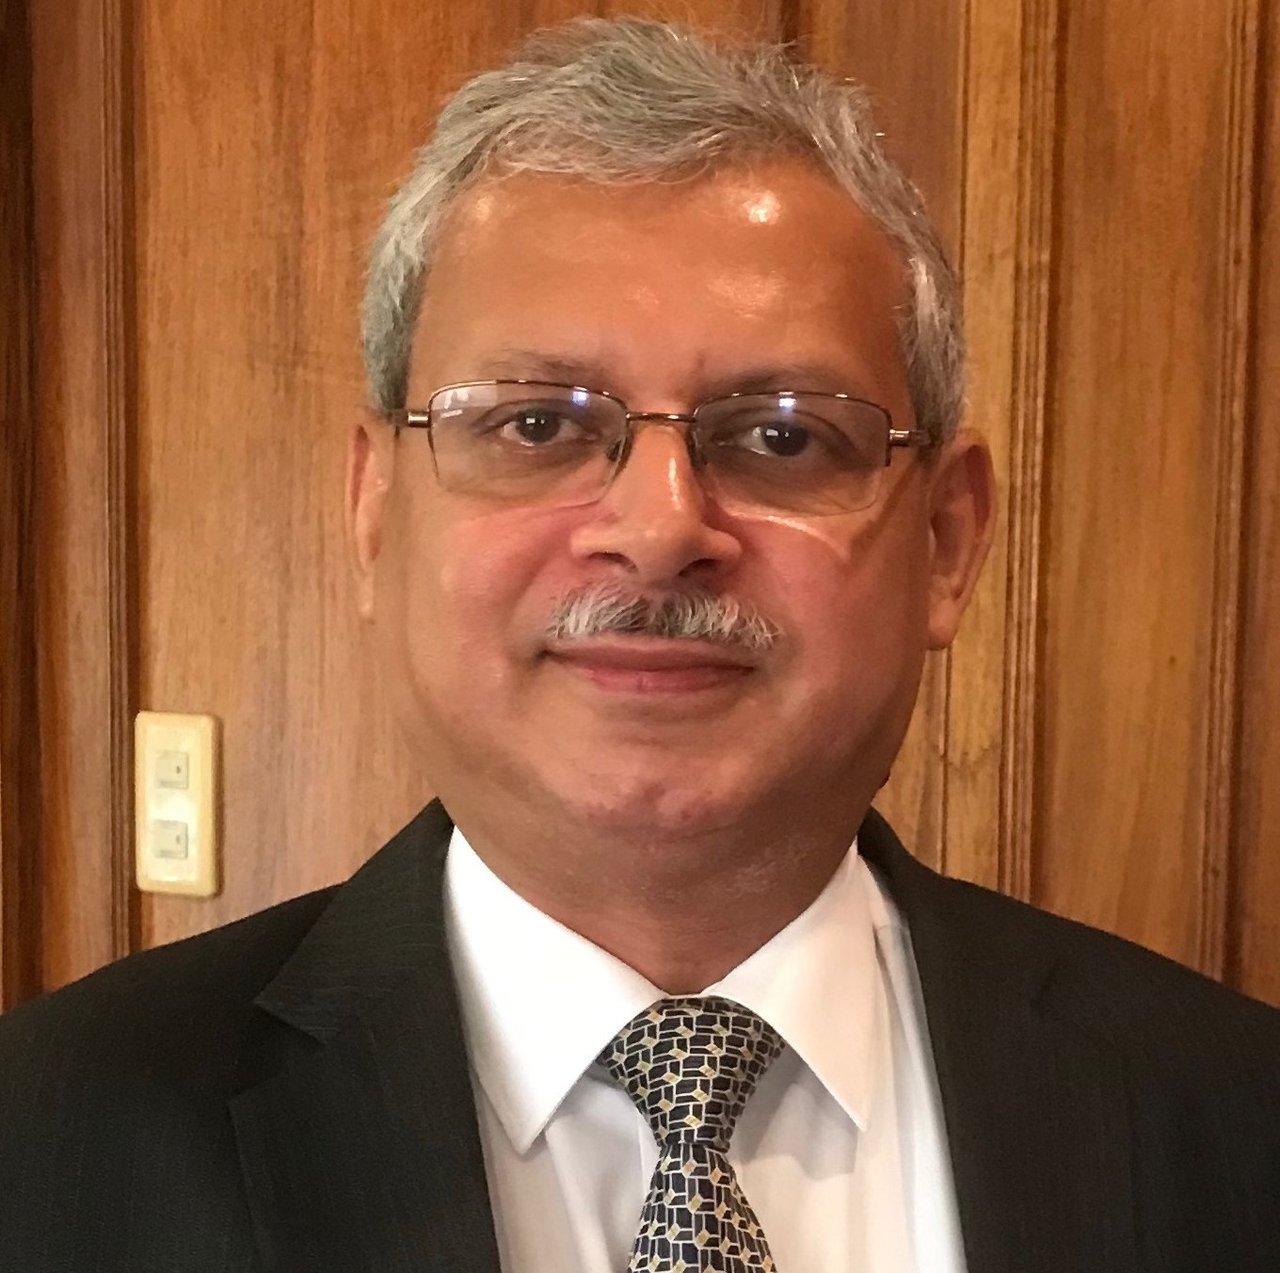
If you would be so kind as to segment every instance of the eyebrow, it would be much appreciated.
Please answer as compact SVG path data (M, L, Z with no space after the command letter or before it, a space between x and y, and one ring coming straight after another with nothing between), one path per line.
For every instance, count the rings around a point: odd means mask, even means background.
M709 398L735 393L767 393L788 390L861 395L859 379L828 364L784 362L776 364L754 366L726 373L703 384L699 396ZM586 388L611 390L611 374L603 365L592 360L544 352L505 348L480 361L480 366L490 378L540 379L577 385Z

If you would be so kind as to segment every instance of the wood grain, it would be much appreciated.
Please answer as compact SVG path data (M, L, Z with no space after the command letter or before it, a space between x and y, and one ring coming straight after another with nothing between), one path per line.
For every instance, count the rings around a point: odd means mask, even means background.
M1147 12L1086 0L1064 8L1054 319L1050 352L1054 370L1046 437L1046 576L1043 583L1043 800L1034 884L1034 900L1196 964L1203 954L1205 818L1212 783L1204 741L1211 735L1214 632L1219 560L1214 530L1230 456L1223 438L1227 379L1222 324L1238 285L1223 267L1235 226L1226 213L1233 179L1231 36L1233 7L1174 0L1155 22Z
M1032 0L1012 6L1004 0L974 0L969 7L964 101L966 105L962 256L970 362L968 424L984 433L991 446L1002 503L992 550L952 656L952 687L947 787L947 865L949 872L1024 899L1030 897L1035 835L1036 732L1040 690L1038 677L1044 415L1050 375L1047 351L1051 312L1050 269L1053 227L1058 61L1056 0Z
M4 424L0 449L0 1011L39 989L41 937L39 898L39 724L36 685L34 454L37 434L34 408L35 372L32 320L35 307L34 235L32 175L31 70L26 0L0 0L0 83L6 88L0 100L0 185L0 410Z
M1257 87L1261 29L1261 0L1236 0L1227 7L1227 117L1223 151L1225 160L1219 266L1223 280L1219 314L1209 316L1219 336L1213 351L1220 365L1219 402L1207 425L1219 441L1214 537L1208 715L1206 735L1206 798L1203 822L1197 966L1218 979L1226 972L1233 821L1237 807L1239 672L1244 542L1244 460L1249 407L1250 348L1255 254L1255 160L1258 137Z
M599 11L606 16L635 16L680 23L698 29L752 40L781 41L790 38L795 18L795 0L603 0Z
M1244 470L1244 581L1239 658L1240 697L1234 822L1230 836L1231 898L1227 971L1229 980L1245 992L1280 1005L1280 505L1280 398L1274 388L1280 381L1280 88L1275 81L1280 62L1280 8L1267 6L1258 78L1257 245L1251 382L1248 402Z
M494 37L496 9L470 6L466 18L426 5L401 13L382 5L302 4L271 8L146 2L139 5L137 208L142 249L138 293L140 651L141 703L150 709L210 712L221 719L223 746L223 893L210 901L146 895L142 907L144 945L172 939L344 877L430 793L403 755L350 603L341 522L341 475L347 432L364 402L356 317L365 249L385 199L411 159L438 101Z
M41 428L35 475L39 508L39 725L41 741L41 849L44 986L58 986L128 951L133 944L129 883L132 835L129 814L133 599L129 566L129 279L132 273L127 157L132 128L122 77L128 37L123 0L31 0L37 268L42 280L37 309L37 412Z

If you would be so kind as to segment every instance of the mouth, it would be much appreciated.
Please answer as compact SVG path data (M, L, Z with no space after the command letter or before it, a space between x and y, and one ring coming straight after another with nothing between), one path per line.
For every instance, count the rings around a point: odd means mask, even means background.
M547 658L598 689L620 694L671 695L696 693L739 685L754 669L754 664L744 652L706 642L637 636L613 635L551 644L544 653Z

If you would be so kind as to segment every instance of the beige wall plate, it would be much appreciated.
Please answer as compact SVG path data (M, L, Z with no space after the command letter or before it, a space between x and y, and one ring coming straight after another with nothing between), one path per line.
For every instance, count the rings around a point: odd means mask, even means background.
M135 853L137 885L141 891L213 897L218 891L218 723L213 716L163 713L143 711L135 719Z

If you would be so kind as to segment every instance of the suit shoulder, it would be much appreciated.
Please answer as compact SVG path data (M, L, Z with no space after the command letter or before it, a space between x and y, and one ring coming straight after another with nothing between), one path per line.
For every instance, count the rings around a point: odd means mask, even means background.
M0 1023L0 1269L121 1269L214 1268L249 1268L251 1231L228 1101L315 1043L255 1006L254 999L301 941L327 903L326 892L305 896L204 934L131 956L7 1013Z
M1073 1018L1079 1025L1124 1052L1137 1053L1163 1071L1182 1064L1201 1079L1210 1064L1220 1077L1253 1078L1280 1089L1280 1010L1249 997L1174 960L1117 935L1039 909L972 884L959 883L973 902L977 923L1002 927L1011 934L1011 958L1020 950L1048 950L1054 968L1040 996L1044 1010Z
M41 1090L84 1081L93 1077L132 1074L135 1079L161 1068L199 1068L201 1057L231 1056L235 1038L262 1026L252 1002L305 935L329 900L332 888L295 898L214 930L123 958L67 986L20 1005L0 1018L0 1072L13 1083L25 1073L36 1076Z

